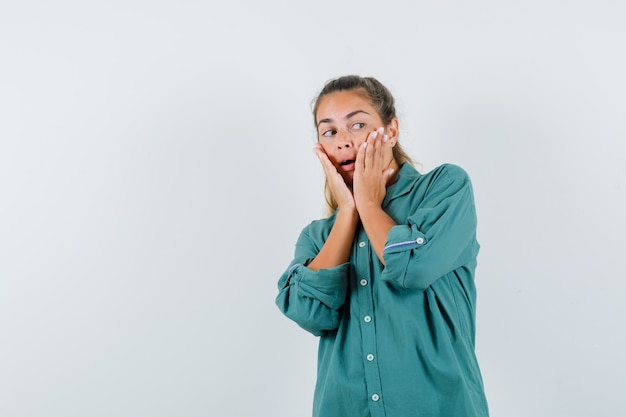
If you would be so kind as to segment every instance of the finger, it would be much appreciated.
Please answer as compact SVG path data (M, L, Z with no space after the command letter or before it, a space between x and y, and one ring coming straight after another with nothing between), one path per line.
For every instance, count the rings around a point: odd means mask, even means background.
M383 155L383 148L388 140L387 135L384 135L384 129L385 128L381 127L375 132L372 146L370 150L369 158L366 159L367 168L372 170L379 173L382 169L383 160L381 159Z
M386 134L385 137L385 143L383 147L382 156L383 164L382 169L388 168L392 161L394 157L393 156L393 148L395 144L395 140L389 140Z
M317 143L313 148L313 150L319 158L321 164L326 178L331 188L331 192L335 195L335 198L340 198L338 197L344 188L347 190L347 185L345 181L322 147Z
M322 147L319 143L316 143L312 148L313 152L319 157L321 154L325 154L325 152Z
M382 170L384 161L383 159L384 153L384 148L386 145L387 139L387 135L379 135L376 140L374 148L375 150L372 157L372 169L379 173Z
M395 141L389 139L388 135L384 133L384 128L382 127L375 132L376 136L380 138L379 143L380 146L375 146L374 149L376 152L373 156L372 165L369 166L373 169L382 170L388 168L393 159L393 148Z
M366 149L368 145L368 141L366 141L362 143L362 144L359 148L357 154L355 162L355 174L359 173L363 171L365 167L365 161Z
M366 140L367 145L365 149L364 162L364 169L369 170L373 168L374 159L378 151L380 142L379 138L380 138L383 131L381 127L375 131L371 133Z
M313 148L314 152L318 158L324 170L326 176L328 177L332 175L337 172L336 168L332 163L323 149L320 145L316 144Z
M397 142L397 138L392 138L394 139L388 139L384 150L384 162L385 160L384 168L388 168L392 163L395 158L393 149Z

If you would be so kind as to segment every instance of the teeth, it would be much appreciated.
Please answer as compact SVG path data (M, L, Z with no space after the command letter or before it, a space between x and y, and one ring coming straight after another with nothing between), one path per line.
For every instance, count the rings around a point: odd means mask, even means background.
M348 160L341 162L340 165L346 165L354 162L354 160Z

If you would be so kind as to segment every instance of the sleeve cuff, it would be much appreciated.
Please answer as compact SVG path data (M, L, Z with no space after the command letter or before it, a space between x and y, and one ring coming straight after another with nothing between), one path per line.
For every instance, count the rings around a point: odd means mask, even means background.
M427 243L426 237L422 232L407 225L395 225L389 232L387 241L383 251L384 254L392 254L418 248Z
M427 239L425 235L414 226L408 225L396 225L389 231L387 241L383 251L383 255L385 263L381 279L385 281L390 281L403 288L407 288L406 278L408 265L410 261L415 261L419 253L419 248L427 244Z
M291 266L288 271L289 278L284 286L292 285L299 286L300 295L318 300L327 306L332 309L339 309L344 303L347 291L347 277L349 269L349 263L345 263L332 268L322 269L315 271L310 269L303 264L298 263Z

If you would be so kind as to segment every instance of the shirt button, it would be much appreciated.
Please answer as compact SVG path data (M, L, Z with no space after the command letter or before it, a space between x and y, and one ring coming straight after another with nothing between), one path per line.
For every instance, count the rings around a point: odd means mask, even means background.
M378 394L373 394L371 398L374 401L378 401L380 398Z
M374 355L372 354L368 354L366 358L367 358L368 362L369 360L370 362L374 360Z
M371 317L368 315L367 314L364 318L364 321L367 323L371 322Z
M424 239L422 237L419 237L416 239L416 243L420 245L424 243Z
M362 240L359 244L359 247L362 248L366 246L366 243L363 241Z
M368 283L369 282L365 279L361 279L360 281L360 285L362 286L366 286Z

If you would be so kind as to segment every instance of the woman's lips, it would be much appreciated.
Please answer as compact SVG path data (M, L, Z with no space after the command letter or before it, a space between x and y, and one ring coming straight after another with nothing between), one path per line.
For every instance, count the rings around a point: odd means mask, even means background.
M344 161L343 161L339 164L341 169L344 171L350 171L354 170L355 162L355 160L346 160Z

